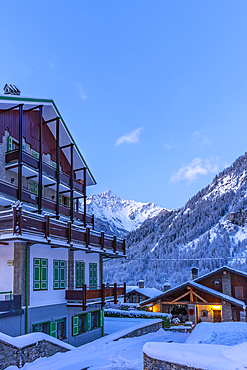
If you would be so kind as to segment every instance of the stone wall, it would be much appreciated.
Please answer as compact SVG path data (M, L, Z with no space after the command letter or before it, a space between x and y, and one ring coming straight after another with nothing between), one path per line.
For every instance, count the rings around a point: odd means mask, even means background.
M172 363L167 361L158 360L150 357L148 356L144 353L144 370L204 370L200 368L189 367L184 365Z
M226 271L223 271L222 274L222 293L227 295L232 296L231 291L231 274Z
M9 366L16 366L19 368L24 367L25 363L29 363L34 361L40 357L49 357L59 352L67 352L68 349L53 343L45 340L37 341L36 343L20 348L17 347L1 340L0 341L0 370L6 369Z
M116 341L123 338L131 338L141 336L150 333L155 332L162 328L162 321L158 323L156 322L155 324L151 324L147 326L137 329L127 334L116 339L114 340Z
M224 301L222 301L222 322L228 322L232 321L232 312L231 303Z

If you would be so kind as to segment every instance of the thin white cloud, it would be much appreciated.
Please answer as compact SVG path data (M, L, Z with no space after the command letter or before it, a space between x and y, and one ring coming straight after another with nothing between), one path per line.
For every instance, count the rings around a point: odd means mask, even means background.
M81 83L77 81L76 80L75 84L77 95L81 100L83 100L87 99L87 97L83 89L83 87Z
M164 147L168 150L170 150L174 148L180 148L180 145L173 140L172 140L168 143L164 144Z
M130 133L126 134L122 136L117 140L115 144L116 146L120 145L124 143L131 144L136 144L140 143L140 137L139 137L141 132L143 128L141 126Z
M192 133L191 136L194 142L195 141L199 141L201 144L201 149L205 146L209 147L212 143L214 139L213 137L210 137L206 135L205 130L200 130Z
M207 175L208 173L212 173L214 174L218 172L219 168L217 164L213 164L208 160L203 160L200 158L196 158L192 160L192 162L188 165L183 166L171 177L170 182L171 182L175 183L183 180L187 180L189 184L190 183L196 179L198 175Z

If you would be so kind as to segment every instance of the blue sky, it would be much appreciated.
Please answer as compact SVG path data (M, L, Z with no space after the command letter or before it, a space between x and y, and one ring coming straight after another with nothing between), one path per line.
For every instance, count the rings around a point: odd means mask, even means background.
M152 1L140 0L46 1L12 1L1 1L0 26L1 32L0 85L11 83L19 86L23 96L53 98L83 154L98 184L90 189L89 195L110 189L119 196L143 202L153 201L164 207L175 208L180 207L199 190L211 182L215 175L247 150L247 1L156 0Z

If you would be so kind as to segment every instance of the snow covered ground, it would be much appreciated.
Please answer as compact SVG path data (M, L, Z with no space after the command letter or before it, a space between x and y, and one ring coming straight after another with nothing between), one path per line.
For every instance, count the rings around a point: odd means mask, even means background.
M90 370L143 370L143 355L142 348L147 341L158 342L167 342L184 343L190 334L165 332L162 328L158 332L145 335L140 337L121 339L117 341L112 340L107 343L109 336L104 337L68 352L63 354L59 353L49 358L41 358L32 363L24 365L23 370L83 370L88 368ZM7 369L10 370L18 370L17 366L12 366ZM146 323L148 320L144 319Z
M153 319L133 318L125 318L123 319L115 317L105 317L104 322L105 327L104 328L105 334L110 334L120 330L132 327L132 326L137 324L142 323L145 325L150 323L151 325L154 321Z
M184 344L180 344L174 343L170 344L166 343L146 343L143 348L143 350L147 355L157 359L185 365L191 367L202 368L208 370L243 370L247 368L247 323L239 322L230 322L228 323L202 323L198 324Z

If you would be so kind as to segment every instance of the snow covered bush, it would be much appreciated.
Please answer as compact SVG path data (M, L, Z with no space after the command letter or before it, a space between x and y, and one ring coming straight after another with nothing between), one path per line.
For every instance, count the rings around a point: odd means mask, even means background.
M171 317L172 315L164 313L159 313L147 312L143 311L141 312L136 310L132 311L126 311L111 309L105 309L104 313L105 317L109 317L130 318L134 318L155 319L162 319L162 327L165 328L169 328L171 325Z

